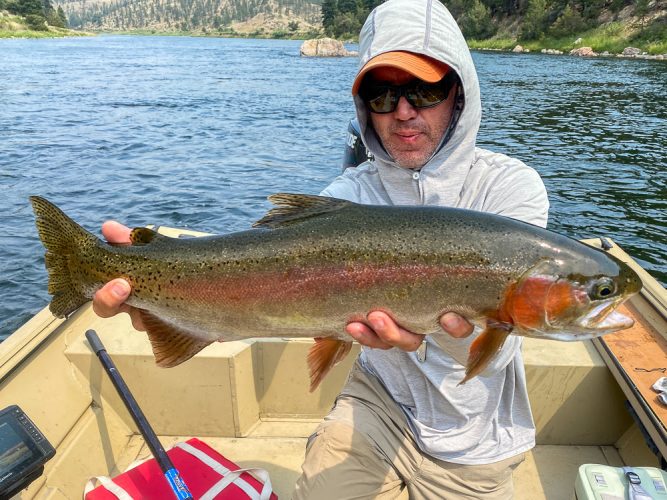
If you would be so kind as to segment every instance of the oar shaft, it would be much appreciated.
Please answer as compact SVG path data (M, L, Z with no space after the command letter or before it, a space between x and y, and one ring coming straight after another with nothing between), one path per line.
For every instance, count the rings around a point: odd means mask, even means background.
M132 394L98 336L94 330L87 330L86 337L91 346L111 380L121 399L125 405L170 485L178 499L188 499L193 498L168 455L163 447Z

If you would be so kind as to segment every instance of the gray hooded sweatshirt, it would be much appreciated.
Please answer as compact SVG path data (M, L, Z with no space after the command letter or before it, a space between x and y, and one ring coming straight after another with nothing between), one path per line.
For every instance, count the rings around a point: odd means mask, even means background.
M390 0L375 9L369 16L360 34L360 70L367 61L384 52L398 50L424 54L445 63L458 73L463 87L462 109L458 121L446 142L421 169L400 168L384 149L370 124L366 107L357 95L355 100L363 141L375 158L355 168L348 169L325 189L322 194L365 204L450 206L500 214L545 227L547 221L548 201L544 186L538 174L520 161L475 147L481 116L480 92L476 72L468 47L454 19L439 0ZM363 368L379 378L393 398L404 411L420 448L433 457L450 462L464 464L484 464L499 461L528 450L534 446L535 431L528 400L520 337L510 335L500 353L484 373L461 386L456 385L463 379L469 345L480 332L476 330L468 339L454 339L444 332L426 340L426 360L421 362L416 353L395 349L385 350L363 348L360 360Z

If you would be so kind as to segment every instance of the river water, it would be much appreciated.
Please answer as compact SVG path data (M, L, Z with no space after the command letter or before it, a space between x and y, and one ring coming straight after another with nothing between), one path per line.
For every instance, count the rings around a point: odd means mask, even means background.
M101 222L112 217L133 226L155 223L219 233L245 229L268 209L267 195L280 191L317 193L339 172L347 125L354 112L348 90L356 68L356 58L328 59L300 58L298 41L170 37L103 36L88 38L41 40L0 40L0 340L8 335L48 303L47 278L28 196L39 194L54 202L85 227L98 234ZM473 53L482 86L483 118L478 145L517 157L541 172L551 198L550 228L577 238L610 236L665 285L667 278L667 66L664 62L499 53Z

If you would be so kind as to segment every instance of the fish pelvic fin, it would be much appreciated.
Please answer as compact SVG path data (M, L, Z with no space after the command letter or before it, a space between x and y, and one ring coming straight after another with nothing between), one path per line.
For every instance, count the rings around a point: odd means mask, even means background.
M157 366L164 368L168 368L176 366L188 360L212 342L207 341L203 341L194 337L186 331L167 323L146 310L140 308L140 315L147 332L150 341Z
M300 222L306 219L317 216L336 211L353 204L353 203L346 200L321 196L301 194L279 193L267 197L276 207L267 212L262 218L253 224L253 227L275 228Z
M35 215L38 234L45 248L45 265L49 276L48 287L48 293L53 296L49 308L56 317L62 318L68 315L89 300L78 288L72 274L72 270L78 268L79 257L78 252L80 248L89 245L97 245L99 239L87 231L70 218L56 206L47 200L37 196L30 196L30 200Z
M463 384L472 378L480 374L501 349L507 337L512 331L511 325L488 320L484 331L473 341L470 347L465 376L458 386Z
M352 346L352 342L340 340L332 338L315 338L315 343L310 349L307 358L310 376L310 392L313 392L319 385L324 378L335 365L347 356Z

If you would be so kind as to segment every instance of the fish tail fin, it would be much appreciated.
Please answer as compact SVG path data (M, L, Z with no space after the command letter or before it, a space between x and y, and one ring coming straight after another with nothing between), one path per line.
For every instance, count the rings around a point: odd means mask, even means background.
M512 330L504 325L495 323L491 324L487 323L487 328L471 343L466 369L466 373L464 379L457 385L461 385L482 372L499 351L502 347L507 337Z
M332 338L315 338L315 344L310 348L307 359L310 375L310 392L313 392L332 368L348 354L352 346L352 342L340 340Z
M65 317L89 300L74 283L70 268L72 256L77 254L77 250L81 245L95 243L99 240L75 222L54 205L45 199L37 196L31 196L30 199L36 219L36 224L39 236L46 250L45 255L45 263L49 277L48 291L53 297L49 307L52 313L59 318Z

